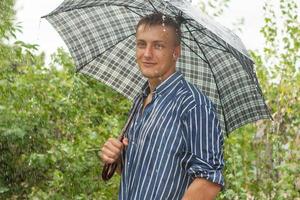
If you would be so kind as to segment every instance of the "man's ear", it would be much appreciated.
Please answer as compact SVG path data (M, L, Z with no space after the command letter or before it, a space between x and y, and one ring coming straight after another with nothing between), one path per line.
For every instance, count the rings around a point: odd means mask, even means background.
M175 61L179 58L181 53L181 48L179 44L178 46L176 46L173 53L173 57Z

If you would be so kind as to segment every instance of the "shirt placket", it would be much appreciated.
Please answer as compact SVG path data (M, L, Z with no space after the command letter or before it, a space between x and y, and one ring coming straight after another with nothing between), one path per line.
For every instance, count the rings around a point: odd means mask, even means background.
M127 168L128 172L133 169L131 163L133 163L134 155L136 155L137 147L137 142L141 136L141 129L143 126L145 122L149 117L154 107L155 98L153 98L153 100L144 108L144 112L142 112L143 107L143 103L138 110L137 117L134 122L133 132L131 144L132 144L131 149L131 154L132 156L127 160L129 160L127 163ZM128 199L130 199L131 192L129 190L128 195ZM128 184L130 182L129 180Z

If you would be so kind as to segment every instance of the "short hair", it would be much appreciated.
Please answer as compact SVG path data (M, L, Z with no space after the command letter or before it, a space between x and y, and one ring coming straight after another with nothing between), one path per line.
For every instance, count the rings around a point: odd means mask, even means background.
M143 25L153 26L158 25L162 25L173 28L175 32L176 42L177 45L180 45L181 37L181 31L180 26L171 16L164 14L160 12L156 12L145 16L140 19L136 27L136 32L140 26Z

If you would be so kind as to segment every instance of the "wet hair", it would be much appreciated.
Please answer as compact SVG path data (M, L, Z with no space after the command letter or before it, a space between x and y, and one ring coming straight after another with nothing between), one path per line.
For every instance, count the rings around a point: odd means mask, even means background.
M175 32L176 40L176 44L180 46L181 36L180 24L175 21L171 16L163 14L164 13L158 12L156 12L145 16L140 19L136 27L136 31L141 25L154 26L159 25L173 28L173 29Z

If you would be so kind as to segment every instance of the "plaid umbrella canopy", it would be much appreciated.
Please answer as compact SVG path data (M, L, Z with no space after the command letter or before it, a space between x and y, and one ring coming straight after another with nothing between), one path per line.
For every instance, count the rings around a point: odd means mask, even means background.
M245 124L264 118L271 118L269 111L264 101L253 66L253 62L243 44L237 36L229 30L196 10L189 2L182 0L113 0L65 0L59 7L44 17L53 25L65 42L75 62L77 71L95 78L103 82L130 99L132 99L139 93L142 86L146 81L142 76L135 61L135 26L142 16L158 11L181 20L182 39L181 44L182 48L180 57L177 63L177 70L182 72L186 79L200 88L204 94L208 96L216 106L218 117L221 123L221 127L224 132L228 133Z

